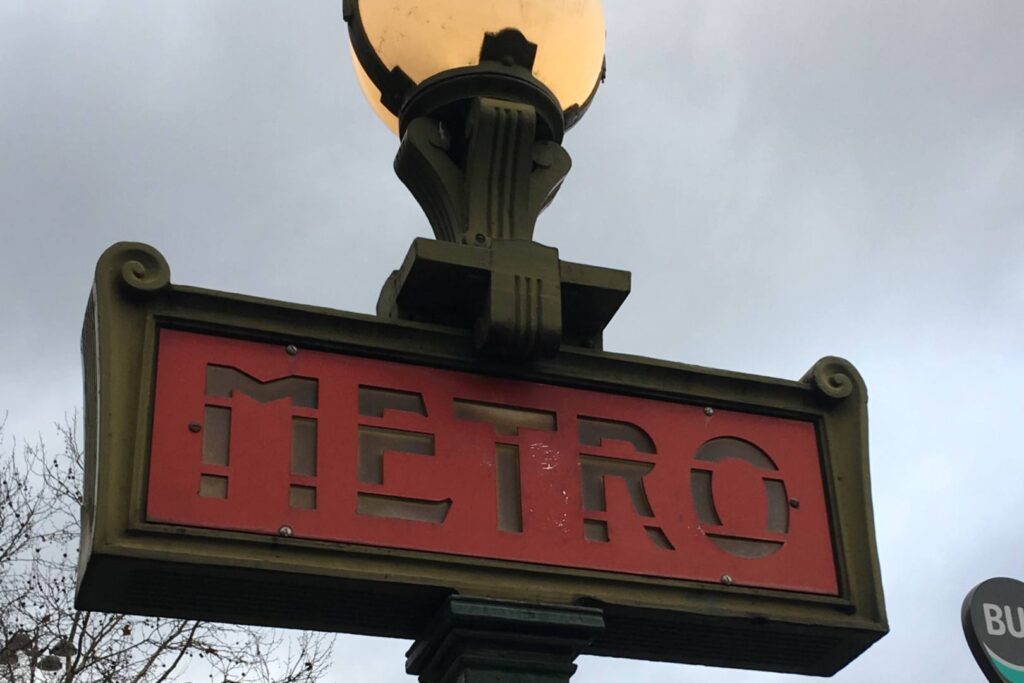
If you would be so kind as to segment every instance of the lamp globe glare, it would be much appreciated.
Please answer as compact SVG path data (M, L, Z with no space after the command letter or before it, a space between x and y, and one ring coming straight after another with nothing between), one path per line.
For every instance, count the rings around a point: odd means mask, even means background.
M351 53L359 85L376 114L394 132L398 132L402 101L409 88L445 72L480 64L484 39L512 28L536 48L530 67L533 77L552 93L565 114L566 127L573 125L583 114L593 97L604 72L605 25L601 0L372 0L345 0L345 15L352 39Z

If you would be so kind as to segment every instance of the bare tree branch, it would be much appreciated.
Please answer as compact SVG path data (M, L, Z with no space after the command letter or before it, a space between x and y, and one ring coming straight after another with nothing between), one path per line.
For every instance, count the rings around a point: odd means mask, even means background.
M226 683L315 683L324 679L329 668L333 636L305 633L285 637L279 632L251 627L74 611L76 544L80 529L79 509L82 501L83 456L76 439L77 425L74 416L57 426L62 451L51 456L42 443L21 446L3 444L3 419L0 423L0 536L0 683L111 683L169 683L200 661L202 670L215 672Z

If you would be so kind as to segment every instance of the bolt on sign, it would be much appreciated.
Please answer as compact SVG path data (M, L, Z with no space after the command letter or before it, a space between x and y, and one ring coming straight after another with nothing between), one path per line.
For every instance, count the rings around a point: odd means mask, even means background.
M993 578L980 583L966 597L962 607L962 624L969 647L989 683L1024 683L1024 583L1010 578Z
M441 602L451 593L533 603L599 605L608 626L587 651L597 654L826 675L837 671L887 631L874 539L866 451L866 391L854 367L838 358L824 358L800 381L775 380L582 349L564 349L552 359L522 365L479 356L467 335L438 328L171 285L167 263L151 246L121 243L101 256L83 334L87 399L87 494L77 602L83 608L415 638Z

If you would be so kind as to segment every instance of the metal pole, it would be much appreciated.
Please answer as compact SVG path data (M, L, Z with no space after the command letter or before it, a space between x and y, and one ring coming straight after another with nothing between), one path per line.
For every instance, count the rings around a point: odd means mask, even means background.
M408 651L406 669L409 674L418 675L420 683L568 683L576 669L574 659L605 629L601 609L583 607L535 605L457 596L452 596L446 600L422 636Z

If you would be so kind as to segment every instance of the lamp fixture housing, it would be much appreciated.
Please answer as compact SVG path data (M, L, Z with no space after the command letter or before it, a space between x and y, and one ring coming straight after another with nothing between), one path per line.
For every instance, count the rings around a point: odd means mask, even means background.
M346 0L344 7L350 33L353 64L361 88L378 117L395 133L399 133L403 107L416 87L443 74L480 66L489 59L484 44L489 37L518 33L533 50L510 59L504 54L505 66L524 65L529 75L551 93L564 115L566 129L577 122L591 102L604 75L605 26L601 0L498 0L486 3L473 0Z

